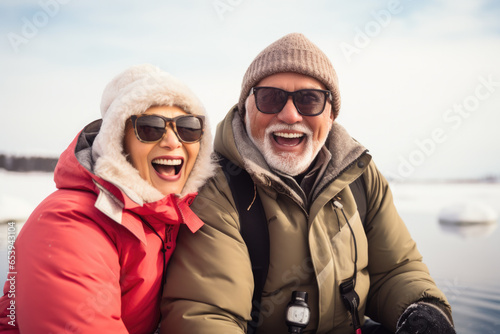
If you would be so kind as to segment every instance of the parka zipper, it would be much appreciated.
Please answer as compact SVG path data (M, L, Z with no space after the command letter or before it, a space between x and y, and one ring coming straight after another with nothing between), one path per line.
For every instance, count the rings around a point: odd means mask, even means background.
M164 240L155 229L141 216L139 216L143 223L160 239L161 243L161 249L160 249L163 255L163 265L161 285L160 292L160 297L163 293L163 288L166 282L166 255L167 249L171 249L171 233L170 233L173 227L172 225L167 225L166 229L166 233L165 238Z

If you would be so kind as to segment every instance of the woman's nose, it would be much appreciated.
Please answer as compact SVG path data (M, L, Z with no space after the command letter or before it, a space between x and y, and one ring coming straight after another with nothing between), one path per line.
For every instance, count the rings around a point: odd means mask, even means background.
M182 144L178 138L177 135L171 125L166 127L166 132L164 136L160 142L160 146L163 147L173 149L180 147Z

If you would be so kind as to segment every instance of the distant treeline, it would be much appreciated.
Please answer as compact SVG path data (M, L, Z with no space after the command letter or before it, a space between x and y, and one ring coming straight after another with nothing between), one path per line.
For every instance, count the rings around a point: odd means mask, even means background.
M11 155L0 154L0 168L10 171L21 172L39 171L44 172L53 172L59 158L43 157L15 156Z

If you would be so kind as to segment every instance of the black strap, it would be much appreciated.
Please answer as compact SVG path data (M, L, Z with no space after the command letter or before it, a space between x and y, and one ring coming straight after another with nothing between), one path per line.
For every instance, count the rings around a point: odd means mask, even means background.
M357 206L361 221L365 228L365 224L367 209L366 185L366 184L363 176L361 175L353 182L349 185Z
M357 254L357 247L355 249L356 253L355 257L353 277L339 286L341 297L347 310L351 314L352 322L355 333L361 333L360 327L361 327L358 308L360 300L358 295L355 290L355 285ZM366 184L362 175L349 185L352 193L355 200L362 224L366 232L366 217L367 207ZM351 231L355 246L356 247L356 241L354 233L343 210L341 209L347 224Z
M220 164L222 167L229 185L238 211L240 223L240 232L247 246L251 261L254 280L254 291L252 299L252 320L248 324L247 333L256 333L257 327L260 323L260 313L261 298L269 267L269 233L266 219L260 198L255 188L254 183L248 173L224 157L221 157Z
M358 295L354 289L354 279L351 279L339 285L341 295L344 305L351 315L354 329L356 332L361 326L359 316L358 308L360 300Z

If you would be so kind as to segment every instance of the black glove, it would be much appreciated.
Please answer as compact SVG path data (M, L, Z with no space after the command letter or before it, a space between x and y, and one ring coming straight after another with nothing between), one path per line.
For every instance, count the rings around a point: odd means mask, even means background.
M419 302L411 305L403 312L397 323L396 334L457 334L452 324L444 312L438 307L430 303L424 302Z

